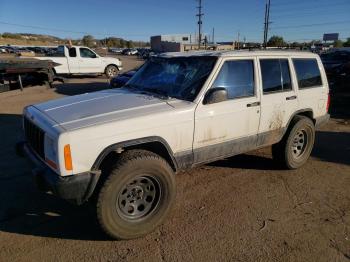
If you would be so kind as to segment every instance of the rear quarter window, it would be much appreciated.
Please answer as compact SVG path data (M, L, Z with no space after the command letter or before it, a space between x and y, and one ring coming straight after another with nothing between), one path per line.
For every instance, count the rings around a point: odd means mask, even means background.
M295 68L299 89L303 89L307 88L318 87L322 86L322 81L320 72L317 61L316 59L293 58L294 69Z

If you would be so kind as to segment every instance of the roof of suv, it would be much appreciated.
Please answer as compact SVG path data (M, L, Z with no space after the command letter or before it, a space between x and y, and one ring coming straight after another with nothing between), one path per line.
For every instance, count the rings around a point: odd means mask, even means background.
M227 57L250 56L258 56L256 55L265 56L297 56L314 57L318 57L318 55L308 51L298 51L292 50L294 51L286 50L251 50L253 51L245 50L237 50L235 51L200 51L178 52L172 52L160 54L159 53L158 57L164 57L168 58L175 57L183 57L204 56Z

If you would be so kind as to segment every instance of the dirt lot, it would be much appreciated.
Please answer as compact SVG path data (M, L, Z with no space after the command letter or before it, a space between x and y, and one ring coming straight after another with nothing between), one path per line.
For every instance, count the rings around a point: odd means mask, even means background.
M271 159L270 148L220 161L177 175L178 191L176 205L167 221L158 230L144 238L130 241L111 241L100 232L88 208L73 206L51 195L41 193L37 191L31 177L30 166L26 160L15 156L14 145L21 137L21 111L26 105L59 97L107 88L106 78L69 79L69 83L56 85L57 89L48 90L44 87L25 88L24 92L14 91L0 94L0 261L129 261L133 260L150 261L350 261L350 119L334 119L317 133L317 141L311 158L304 167L296 171L279 170ZM123 57L126 70L140 63L131 59L127 63Z

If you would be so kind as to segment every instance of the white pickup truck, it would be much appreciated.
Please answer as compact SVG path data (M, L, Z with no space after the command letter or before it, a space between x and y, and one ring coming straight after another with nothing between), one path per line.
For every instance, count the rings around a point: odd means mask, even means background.
M80 204L88 200L95 206L99 222L106 233L115 238L128 239L142 236L154 230L165 218L175 200L175 174L179 171L263 147L272 145L272 156L286 168L295 169L305 164L311 153L315 138L315 128L328 121L329 91L327 78L319 56L311 53L274 51L238 51L232 52L176 53L159 55L148 60L122 89L113 89L50 101L25 108L23 121L25 141L17 145L18 153L24 153L35 162L38 167L35 172L40 187L70 201Z
M49 59L61 65L55 67L54 70L56 74L100 74L104 73L110 78L116 75L120 71L122 70L122 63L120 59L111 57L102 57L97 54L92 50L87 47L81 46L68 46L60 45L57 51L56 56L44 57L35 57L36 59L45 60Z

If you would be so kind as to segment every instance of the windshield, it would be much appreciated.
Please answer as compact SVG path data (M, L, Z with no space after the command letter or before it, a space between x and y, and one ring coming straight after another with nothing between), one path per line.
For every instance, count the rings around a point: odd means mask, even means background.
M201 57L197 56L195 57L177 57L169 58L153 57L141 67L133 77L127 83L126 87L167 97L171 97L183 100L193 101L201 89L204 83L207 79L213 68L217 59L216 57Z

